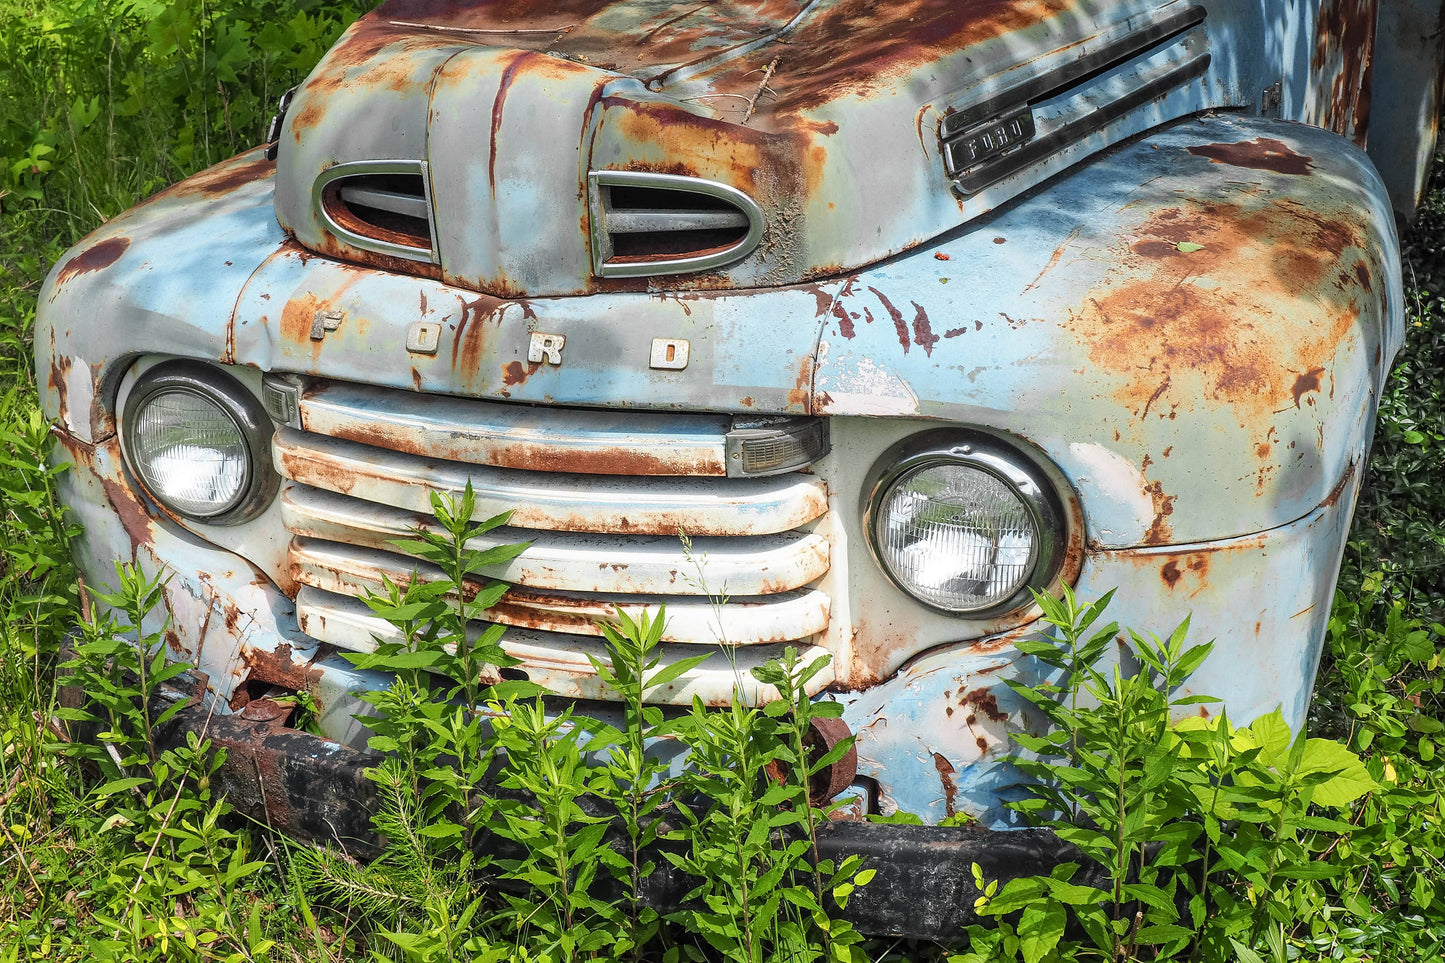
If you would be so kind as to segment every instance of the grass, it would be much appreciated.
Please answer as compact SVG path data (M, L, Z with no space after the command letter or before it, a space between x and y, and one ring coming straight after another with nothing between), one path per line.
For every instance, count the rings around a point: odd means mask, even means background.
M116 819L123 807L57 751L58 735L47 723L57 705L56 660L63 633L76 622L79 600L44 462L48 444L29 356L35 297L48 266L85 233L165 185L255 143L279 93L296 82L358 10L336 0L189 0L0 0L0 385L0 726L0 960L193 959L348 960L392 947L363 916L314 904L282 841L238 827L207 829L199 811L196 832L246 856L247 872L223 885L225 857L191 860L162 847L168 877L137 848L135 826ZM1442 779L1435 773L1440 714L1436 625L1445 618L1445 180L1438 170L1429 202L1405 242L1410 335L1385 390L1371 463L1343 570L1312 725L1365 755L1372 775L1385 787L1351 809L1354 837L1321 855L1340 872L1320 906L1303 905L1290 944L1302 956L1410 960L1434 953L1445 938L1445 834L1440 829ZM889 947L869 944L869 958L883 957Z

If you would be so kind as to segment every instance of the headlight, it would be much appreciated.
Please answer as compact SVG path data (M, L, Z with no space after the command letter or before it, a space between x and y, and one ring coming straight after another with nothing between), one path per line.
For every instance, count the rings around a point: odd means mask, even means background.
M873 487L866 520L871 547L879 564L899 587L928 606L950 614L976 616L1004 611L1029 601L1028 589L1045 589L1059 571L1063 542L1062 512L1051 488L1027 459L1000 442L986 436L931 432L911 439L885 456Z
M235 379L214 366L184 360L156 365L138 378L125 401L121 439L128 466L147 491L162 506L186 518L217 524L235 524L256 516L274 494L278 484L269 462L270 420L256 399Z

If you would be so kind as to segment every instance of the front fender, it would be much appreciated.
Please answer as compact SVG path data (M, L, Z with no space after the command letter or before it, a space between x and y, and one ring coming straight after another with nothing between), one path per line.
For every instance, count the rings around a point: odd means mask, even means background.
M1105 549L1215 540L1265 531L1302 517L1320 505L1368 447L1380 385L1403 334L1403 304L1397 242L1386 190L1363 152L1335 134L1281 121L1217 117L1184 122L1103 158L994 217L911 255L851 277L834 303L819 347L813 407L820 414L930 417L1012 431L1039 445L1073 481L1083 503L1092 547Z

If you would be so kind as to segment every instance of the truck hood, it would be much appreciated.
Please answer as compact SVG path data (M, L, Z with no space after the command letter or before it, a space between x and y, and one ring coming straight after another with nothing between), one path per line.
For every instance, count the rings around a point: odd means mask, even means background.
M617 289L764 287L838 274L912 248L982 214L1070 164L1149 127L1203 108L1243 102L1248 55L1233 32L1228 64L1211 55L1210 18L1193 0L719 0L710 3L606 0L434 2L390 0L352 26L295 94L278 147L277 218L303 245L326 254L409 271L502 297L578 294Z

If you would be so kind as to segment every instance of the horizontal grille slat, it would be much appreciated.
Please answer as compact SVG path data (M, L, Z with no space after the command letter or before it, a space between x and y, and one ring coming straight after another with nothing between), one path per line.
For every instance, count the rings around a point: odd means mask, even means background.
M492 468L395 452L282 427L273 438L275 465L282 476L304 484L418 512L429 512L431 491L460 495L470 480L476 495L475 518L484 519L510 510L514 527L563 531L658 535L766 535L795 529L821 516L827 509L826 487L820 480L799 474L743 479L674 478L574 475Z
M748 225L748 217L740 211L668 209L611 210L608 216L607 229L614 234L643 233L658 231L694 231L736 229L745 229Z
M635 618L645 609L655 614L661 605L667 608L663 641L735 646L744 646L799 640L822 631L827 625L829 599L823 592L806 589L768 596L730 597L727 605L715 607L707 596L610 595L601 593L544 592L514 587L487 615L492 622L580 635L601 636L597 621L614 618L618 607ZM384 592L383 576L402 586L415 577L427 582L441 578L441 571L429 564L382 551L295 537L290 550L291 575L297 582L337 594L353 596ZM473 583L479 588L486 579Z
M689 553L675 536L623 536L535 531L504 526L468 544L473 549L531 541L530 548L509 563L480 571L480 575L528 587L591 592L694 596L710 585L715 591L739 595L769 595L800 587L822 576L828 570L828 541L819 535L795 532L741 539L698 537ZM390 552L400 551L393 541L408 538L418 528L441 532L431 515L396 509L343 495L292 485L283 490L281 501L283 524L293 534Z
M750 671L781 654L781 645L768 645L725 652L715 646L677 644L664 647L660 668L695 655L709 655L708 661L684 673L673 682L650 690L645 697L649 703L689 705L695 695L708 705L723 705L739 700L755 704L779 698L774 688L759 684ZM522 661L518 667L528 678L564 698L616 701L617 694L603 686L587 656L607 660L605 646L595 638L509 628L501 644L509 654ZM300 628L313 638L354 651L372 651L378 638L392 642L402 641L395 628L374 615L360 600L303 586L296 600ZM805 684L809 695L823 691L834 679L831 667L826 667ZM807 646L801 654L805 665L826 653L819 646ZM473 630L478 636L486 625L478 623ZM500 674L482 681L501 682Z
M354 207L368 208L410 218L425 223L429 217L429 205L420 191L416 193L406 193L377 187L354 185L346 186L344 182L339 192L341 199Z
M578 410L567 411L465 399L431 396L421 405L415 395L343 383L330 383L305 391L298 407L303 430L401 452L497 467L587 474L723 476L727 474L725 447L732 420L724 416Z

